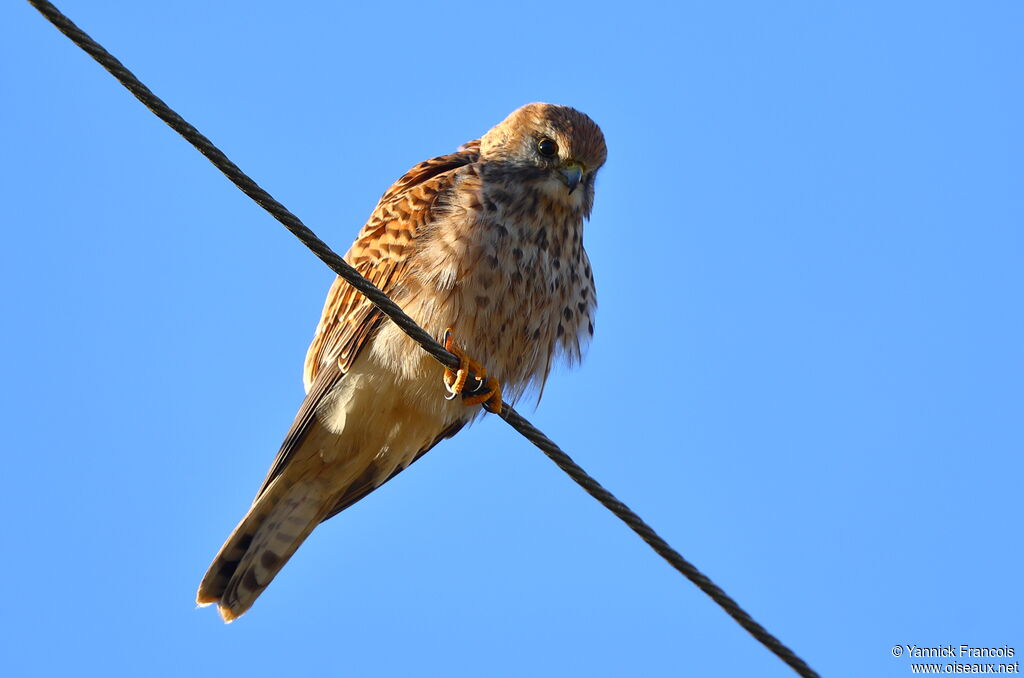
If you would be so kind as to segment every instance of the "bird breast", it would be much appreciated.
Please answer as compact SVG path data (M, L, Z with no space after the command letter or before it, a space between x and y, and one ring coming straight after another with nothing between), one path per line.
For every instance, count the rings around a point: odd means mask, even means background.
M540 388L559 354L572 363L578 361L593 332L593 316L596 301L591 266L582 245L583 213L573 204L558 202L537 186L520 186L516 191L506 185L485 185L472 175L454 188L454 201L426 235L416 258L421 275L407 310L437 337L447 327L454 328L457 341L503 383L509 400L519 396L532 383Z

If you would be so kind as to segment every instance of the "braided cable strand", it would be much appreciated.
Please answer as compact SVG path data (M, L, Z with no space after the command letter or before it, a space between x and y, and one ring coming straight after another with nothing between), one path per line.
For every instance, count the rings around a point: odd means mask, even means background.
M91 56L158 117L188 141L234 184L282 224L331 269L362 293L426 351L444 365L453 369L459 367L459 359L447 351L386 295L346 262L320 239L293 214L250 178L208 139L173 110L130 72L127 68L50 3L38 0L27 1L72 41ZM757 622L720 588L670 546L635 513L591 477L551 440L506 402L499 416L542 451L580 486L626 524L671 565L710 597L756 639L804 678L818 678L818 674L798 656Z
M749 615L735 600L666 542L642 519L572 460L568 455L529 422L509 407L508 413L503 410L502 416L508 423L537 447L589 494L625 523L656 552L715 602L757 640L805 678L818 677L817 673L798 656Z

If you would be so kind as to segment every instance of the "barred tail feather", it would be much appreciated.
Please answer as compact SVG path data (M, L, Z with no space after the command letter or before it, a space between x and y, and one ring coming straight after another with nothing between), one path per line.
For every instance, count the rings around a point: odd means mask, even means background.
M217 603L219 612L225 621L229 622L246 612L324 516L325 506L320 485L315 479L292 481L285 486L283 477L278 477L259 497L221 549L201 583L197 595L197 603L202 606Z

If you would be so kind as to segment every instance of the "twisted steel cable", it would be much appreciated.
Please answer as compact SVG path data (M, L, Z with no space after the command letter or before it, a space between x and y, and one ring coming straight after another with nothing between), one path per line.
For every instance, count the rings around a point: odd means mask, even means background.
M51 3L38 0L28 0L45 18L108 71L152 112L182 136L243 192L273 216L331 269L363 294L427 352L448 368L457 369L460 361L423 329L384 293L352 267L319 238L296 216L276 200L247 175L207 138L160 99L118 60L77 26ZM797 655L757 622L718 586L666 542L636 514L588 474L551 440L506 402L498 415L542 451L562 470L588 493L626 524L657 553L714 601L756 639L804 678L820 678L818 674Z

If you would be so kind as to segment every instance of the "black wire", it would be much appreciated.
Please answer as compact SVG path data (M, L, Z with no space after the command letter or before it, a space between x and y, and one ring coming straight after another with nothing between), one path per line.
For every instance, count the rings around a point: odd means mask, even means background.
M294 215L244 173L206 137L169 107L114 57L49 2L27 0L59 30L91 56L148 108L205 156L234 184L281 223L329 267L363 294L426 351L447 367L458 368L460 359L447 351L386 295L334 252ZM670 546L635 513L591 477L552 441L509 405L504 403L499 416L541 450L579 485L625 523L670 564L711 598L757 640L805 678L818 678L818 674L798 656L757 622L727 594Z

